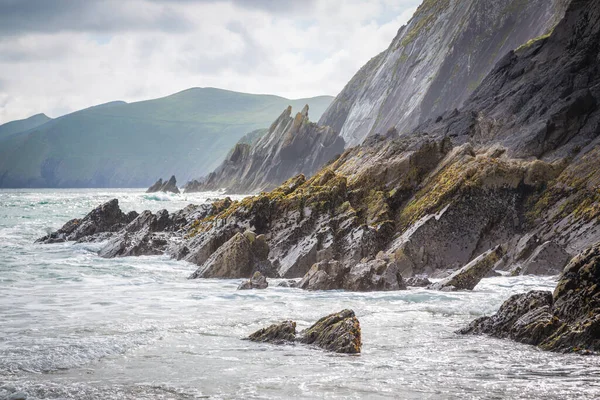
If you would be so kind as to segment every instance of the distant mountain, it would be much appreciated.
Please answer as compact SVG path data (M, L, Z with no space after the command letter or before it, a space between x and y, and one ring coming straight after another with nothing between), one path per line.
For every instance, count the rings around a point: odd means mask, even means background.
M43 114L37 114L26 119L12 121L4 124L0 125L0 140L14 134L32 129L44 124L52 119Z
M410 21L400 29L388 49L373 58L357 72L321 118L318 124L330 126L341 135L350 147L362 142L366 136L378 133L383 134L393 126L401 135L410 133L411 129L429 118L434 118L448 110L459 108L503 56L529 40L548 33L562 19L569 0L463 0L459 1L441 0L424 0Z
M158 99L133 103L113 102L81 110L36 126L26 126L23 131L0 137L0 187L147 187L159 177L174 175L182 182L209 173L224 160L228 152L246 133L268 127L287 105L298 110L308 103L314 116L320 116L333 99L329 96L290 100L279 96L247 94L212 88L194 88Z

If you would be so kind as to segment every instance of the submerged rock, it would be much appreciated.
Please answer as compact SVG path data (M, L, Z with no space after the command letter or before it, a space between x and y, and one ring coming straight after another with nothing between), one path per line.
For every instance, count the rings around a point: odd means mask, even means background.
M294 342L298 342L317 346L329 351L340 353L357 354L361 352L362 345L360 324L353 311L347 309L340 312L332 314L322 318L313 325L300 333L298 338L296 332L296 323L292 321L287 321L267 327L253 333L247 339L252 341L261 342L266 342L278 344Z
M588 353L600 351L600 242L574 258L566 267L553 294L546 291L532 291L511 296L500 308L496 314L490 317L481 317L457 332L463 334L487 334L495 337L512 339L519 342L536 345L545 350Z
M266 289L269 285L267 281L265 276L258 271L256 271L251 278L247 281L243 282L238 286L238 290L261 289Z
M404 279L406 286L411 287L426 287L432 284L432 283L427 277L421 276L415 276L408 278Z
M429 288L436 290L472 290L492 269L496 263L502 258L503 252L501 246L498 246L482 254L457 271L447 278L444 279L429 286Z

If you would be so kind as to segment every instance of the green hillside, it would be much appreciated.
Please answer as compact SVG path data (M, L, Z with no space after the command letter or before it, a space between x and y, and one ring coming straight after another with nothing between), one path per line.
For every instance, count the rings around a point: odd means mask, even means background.
M0 125L0 140L1 140L13 134L21 132L35 128L51 120L52 119L43 114L37 114L33 116L26 119L19 120L13 121Z
M208 173L218 166L235 143L248 132L269 126L289 104L297 111L309 103L311 119L317 120L333 99L329 96L292 100L276 96L247 94L211 88L194 88L163 98L133 103L115 102L85 109L50 121L27 131L0 139L0 187L146 187L159 178L175 174L180 184Z

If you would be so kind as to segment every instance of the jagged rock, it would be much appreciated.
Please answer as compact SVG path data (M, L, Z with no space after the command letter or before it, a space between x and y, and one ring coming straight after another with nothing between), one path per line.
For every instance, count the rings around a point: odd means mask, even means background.
M322 318L309 328L300 333L299 342L318 346L327 350L339 353L357 354L361 352L362 345L360 324L352 310L344 310L340 312L332 314Z
M238 286L238 290L261 289L266 289L269 285L267 281L265 276L258 271L256 271L251 278L247 281L243 282Z
M421 276L414 276L416 277L412 277L404 279L406 286L411 287L426 287L432 284L432 283L427 277Z
M180 193L180 192L176 184L176 179L174 175L167 181L163 183L162 177L154 184L147 189L146 193L165 192L176 193L176 194Z
M483 317L474 321L467 327L458 332L464 334L485 334L502 338L508 338L521 342L536 345L545 350L588 353L600 351L600 242L572 259L564 270L554 292L534 291L513 296L504 303L496 314L490 317Z
M292 321L285 321L279 324L274 324L253 333L247 339L252 341L261 342L268 342L278 344L297 342L317 346L329 351L340 353L357 354L361 352L362 345L360 323L352 310L347 309L340 312L332 314L322 318L313 325L305 330L301 332L299 336L296 335L296 323Z
M436 290L472 290L492 269L496 263L502 258L503 251L500 245L482 254L454 273L449 277L431 285L430 288Z
M157 181L147 189L146 193L152 193L159 192L162 187L164 184L162 178L159 178L158 181Z
M266 257L268 254L268 246L263 238L256 237L254 241L250 241L247 234L237 233L230 239L216 250L197 271L190 276L190 279L201 278L249 278L256 270L267 274L271 273L271 264Z
M54 243L68 241L74 241L97 234L107 232L116 232L137 217L137 213L133 212L125 214L120 210L117 199L113 199L95 208L82 219L74 219L68 222L59 230L37 240L36 243Z
M256 342L267 342L277 344L281 344L296 341L296 323L293 321L285 321L278 324L274 324L266 328L263 328L255 332L248 337L248 340Z
M205 216L208 209L205 207L191 205L176 213L170 214L165 210L161 210L154 214L147 210L140 214L119 232L112 235L104 246L100 249L99 253L100 257L109 258L131 256L154 255L159 255L165 252L171 240L176 236L175 232L181 229L195 218Z
M274 188L288 179L301 174L309 176L315 173L335 156L341 154L344 149L344 141L331 128L310 122L308 116L308 104L293 118L291 106L287 108L271 126L268 132L251 144L243 142L237 144L223 163L202 182L197 181L186 186L186 192L197 191L208 191L226 188L229 193L253 193Z

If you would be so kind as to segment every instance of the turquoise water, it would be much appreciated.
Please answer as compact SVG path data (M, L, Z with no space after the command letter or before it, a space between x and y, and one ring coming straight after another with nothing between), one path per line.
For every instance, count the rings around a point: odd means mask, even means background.
M552 289L556 278L506 277L484 279L472 293L446 293L418 290L382 293L310 292L273 286L263 291L236 291L239 280L186 280L196 266L162 257L142 257L105 260L97 257L98 244L35 245L32 241L75 217L80 217L99 204L116 197L124 211L165 208L171 211L218 196L215 192L189 195L147 195L140 190L0 190L0 399L18 390L26 393L29 399L169 399L366 398L497 399L512 398L579 399L600 397L600 362L598 358L546 353L529 346L484 337L458 336L452 332L479 316L494 312L509 295L533 289ZM260 327L285 319L295 319L302 329L322 316L346 308L353 308L362 322L363 352L360 356L336 355L305 346L275 346L239 340Z

